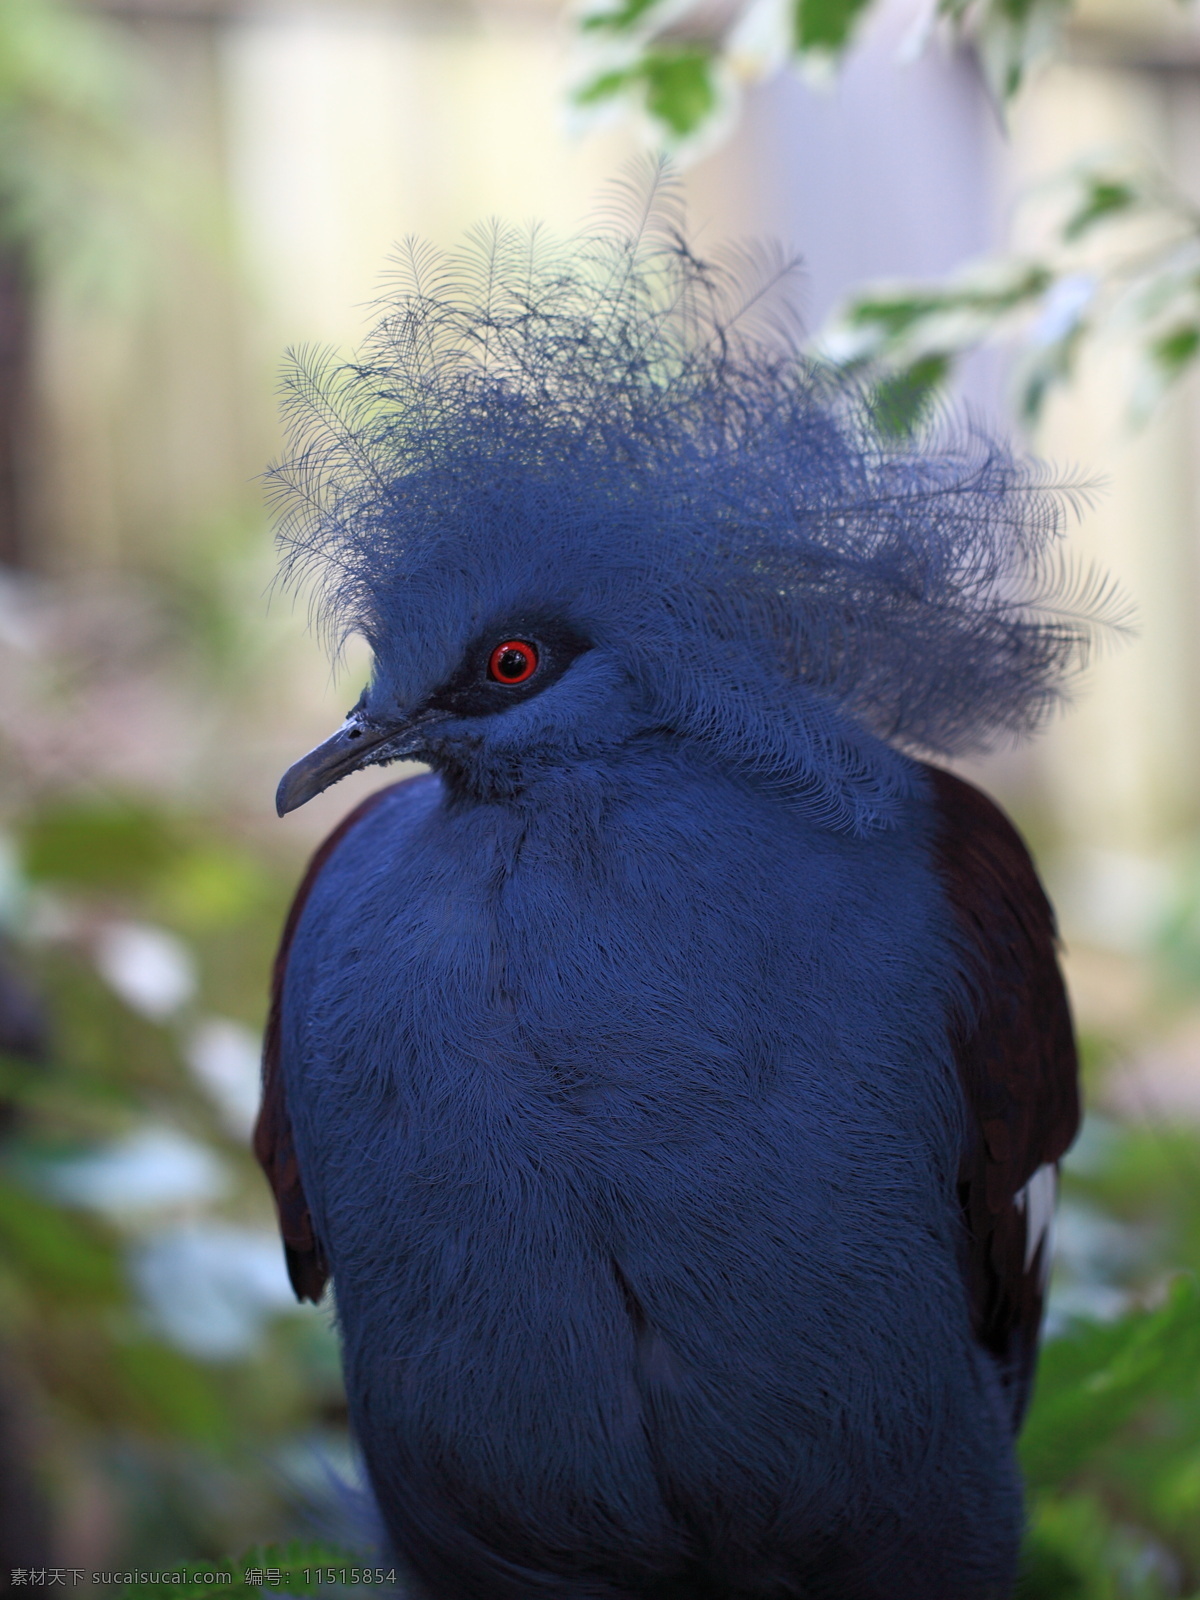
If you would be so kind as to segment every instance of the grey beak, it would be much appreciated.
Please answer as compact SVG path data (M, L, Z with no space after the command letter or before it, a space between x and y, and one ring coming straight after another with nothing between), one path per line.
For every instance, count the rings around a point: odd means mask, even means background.
M380 727L369 723L353 712L331 737L310 751L289 768L280 781L276 794L276 809L280 817L296 809L350 773L382 759L389 760L408 752L398 748L381 757L380 752L384 746L400 745L405 727Z

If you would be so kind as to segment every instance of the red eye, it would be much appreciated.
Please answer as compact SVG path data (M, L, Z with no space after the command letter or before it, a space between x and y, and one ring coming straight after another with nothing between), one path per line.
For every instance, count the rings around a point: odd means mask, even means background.
M526 681L537 671L539 660L537 649L531 642L519 640L509 640L501 643L494 648L489 659L488 674L491 679L509 685L517 685Z

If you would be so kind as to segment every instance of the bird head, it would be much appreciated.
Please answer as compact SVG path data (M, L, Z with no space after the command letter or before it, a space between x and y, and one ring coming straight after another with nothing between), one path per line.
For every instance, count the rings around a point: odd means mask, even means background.
M286 773L276 798L281 815L360 766L419 757L479 797L514 795L552 771L638 741L663 741L775 792L825 825L863 833L892 821L914 781L910 751L955 754L1040 722L1085 654L1106 596L1071 579L1056 549L1065 523L1064 498L1037 468L969 425L896 440L878 430L868 396L800 354L786 316L762 313L785 289L794 264L768 252L701 262L689 247L670 178L659 169L626 206L562 247L535 230L483 229L457 257L407 245L397 283L357 361L300 354L287 381L293 451L271 474L282 509L286 576L317 576L317 613L336 635L364 634L375 657L371 681L340 730Z

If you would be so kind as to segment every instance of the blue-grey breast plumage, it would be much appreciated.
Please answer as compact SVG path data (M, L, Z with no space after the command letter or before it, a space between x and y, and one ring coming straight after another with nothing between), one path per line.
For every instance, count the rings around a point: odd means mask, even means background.
M295 448L277 472L289 574L317 574L322 618L371 644L372 680L341 728L282 779L281 813L365 765L418 757L433 770L371 796L320 849L296 899L277 962L256 1147L273 1186L296 1293L314 1300L334 1281L351 1420L385 1524L415 1594L434 1600L999 1600L1012 1590L1023 1504L1013 1445L1035 1364L1057 1171L1078 1124L1075 1052L1049 906L1018 834L982 793L920 757L950 756L1038 724L1084 655L1104 594L1064 579L1062 498L1035 469L971 427L896 440L878 430L865 397L804 360L769 301L770 261L696 259L661 175L634 206L559 248L535 231L487 230L461 258L411 250L370 342L353 365L301 360L290 379Z

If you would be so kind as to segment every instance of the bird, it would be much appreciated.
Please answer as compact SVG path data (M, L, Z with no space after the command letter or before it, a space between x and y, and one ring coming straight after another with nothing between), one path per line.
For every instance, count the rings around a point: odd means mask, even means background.
M293 1289L315 1302L332 1278L351 1427L408 1594L449 1600L1002 1600L1014 1587L1025 1515L1014 1441L1030 1395L1050 1263L1057 1171L1081 1118L1076 1054L1053 913L1023 840L997 805L943 763L1036 730L1065 698L1115 611L1107 580L1071 565L1062 546L1078 488L951 411L899 431L860 383L805 353L793 304L795 261L773 245L696 251L675 175L661 167L618 184L573 238L491 222L454 251L402 246L365 345L353 359L302 349L284 381L291 444L271 471L286 582L310 587L315 620L335 650L356 633L371 647L371 680L339 729L285 773L276 798L282 816L352 772L405 759L428 769L370 794L319 848L293 902L275 965L255 1149L273 1189Z

